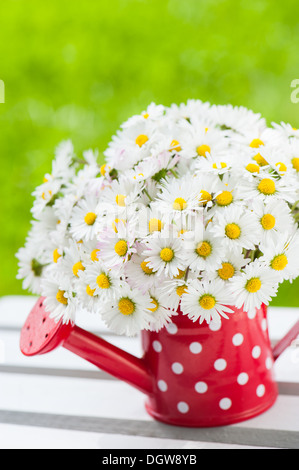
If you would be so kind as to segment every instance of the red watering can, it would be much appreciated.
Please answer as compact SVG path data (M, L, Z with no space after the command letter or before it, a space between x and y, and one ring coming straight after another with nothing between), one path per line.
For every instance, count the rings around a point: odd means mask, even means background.
M174 425L193 427L205 427L226 425L242 421L262 413L274 404L278 394L278 390L273 373L273 363L299 334L299 320L286 336L272 350L269 339L266 306L257 309L253 318L242 310L233 308L234 312L229 319L218 324L212 323L195 324L178 310L178 315L173 317L173 322L159 332L143 331L141 335L144 354L142 358L138 358L118 348L95 335L72 324L56 323L45 310L43 303L44 298L40 298L29 315L21 331L20 347L23 355L30 356L48 353L60 345L117 378L125 381L147 395L146 408L149 414L157 420Z

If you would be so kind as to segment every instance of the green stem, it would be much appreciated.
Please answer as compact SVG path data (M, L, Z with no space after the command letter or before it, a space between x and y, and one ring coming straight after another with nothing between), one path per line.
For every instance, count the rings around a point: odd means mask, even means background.
M150 196L146 188L144 188L143 191L146 195L150 201L153 201L152 197Z

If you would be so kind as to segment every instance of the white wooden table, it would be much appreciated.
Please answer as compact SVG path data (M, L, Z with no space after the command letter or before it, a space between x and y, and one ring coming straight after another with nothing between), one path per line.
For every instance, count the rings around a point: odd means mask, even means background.
M194 449L299 448L299 340L294 342L275 363L276 379L279 385L279 398L272 408L259 416L239 424L216 428L192 429L169 426L154 421L144 410L144 395L130 386L111 377L62 347L46 355L27 358L19 351L20 330L29 312L36 301L36 297L0 297L0 449ZM271 340L274 345L299 318L299 309L271 307L269 311L269 328ZM93 316L84 319L79 316L77 325L101 335L109 341L138 356L142 354L139 340L114 336Z

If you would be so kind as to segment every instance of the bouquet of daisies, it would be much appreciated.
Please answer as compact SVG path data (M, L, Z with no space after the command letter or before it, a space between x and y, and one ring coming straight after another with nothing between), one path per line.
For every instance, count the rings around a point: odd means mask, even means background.
M45 298L45 307L57 321L74 322L76 311L81 310L99 315L110 329L118 334L133 335L144 329L157 331L170 322L178 310L195 322L219 321L233 312L231 306L242 308L251 316L263 303L267 305L276 294L279 284L285 280L291 281L299 275L299 206L299 131L284 123L268 126L262 116L242 107L213 105L192 99L185 104L168 107L152 104L142 113L127 120L113 138L105 153L105 164L100 164L97 152L89 150L76 157L71 141L63 142L57 149L51 173L45 175L44 182L33 192L32 225L24 247L17 253L19 264L18 278L23 280L23 287Z

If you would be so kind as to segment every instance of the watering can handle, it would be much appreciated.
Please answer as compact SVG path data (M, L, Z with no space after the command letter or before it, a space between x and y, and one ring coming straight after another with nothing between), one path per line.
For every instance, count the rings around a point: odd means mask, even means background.
M285 336L277 343L273 349L273 357L275 361L289 345L298 337L299 333L299 319Z

